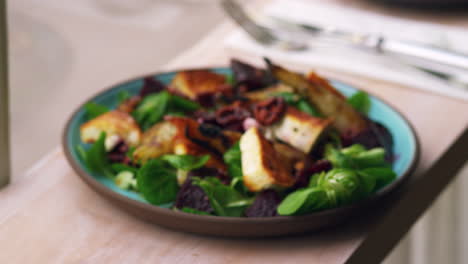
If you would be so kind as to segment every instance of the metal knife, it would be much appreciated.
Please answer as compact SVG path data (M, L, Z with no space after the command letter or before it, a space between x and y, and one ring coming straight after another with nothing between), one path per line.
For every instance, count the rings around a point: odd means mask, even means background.
M295 27L316 37L322 36L334 38L345 42L356 47L373 51L379 53L414 59L427 61L441 65L468 72L468 54L459 53L455 51L414 42L392 39L376 34L362 34L350 32L331 27L320 27L322 26L294 22L277 17L271 16L267 17L272 21L283 26Z

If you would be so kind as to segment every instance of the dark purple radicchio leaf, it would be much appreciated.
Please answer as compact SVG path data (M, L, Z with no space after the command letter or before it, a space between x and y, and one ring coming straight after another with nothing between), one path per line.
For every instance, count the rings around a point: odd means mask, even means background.
M368 129L358 134L342 134L341 138L343 146L346 147L355 144L361 144L367 149L379 147L384 147L387 161L391 161L393 158L393 140L392 136L387 128L381 124L376 122L371 121Z
M121 139L111 151L107 153L108 160L112 163L122 163L128 165L131 163L130 157L129 159L126 154L129 149L128 145L122 140Z
M296 180L296 182L294 186L294 189L306 187L309 184L310 176L316 173L328 171L332 169L332 164L327 160L320 160L313 162L307 159L304 165L305 166L301 170L297 170L295 174Z
M185 207L190 208L209 213L213 213L214 211L211 205L208 197L205 193L201 187L192 184L191 179L187 179L180 189L177 195L175 202L175 207L181 209Z
M281 200L278 194L273 190L265 190L258 194L255 199L252 205L246 210L245 215L248 217L270 217L277 216L277 208Z
M140 91L140 96L143 97L149 94L156 93L166 89L165 85L152 77L147 77L143 79L143 85Z
M231 59L230 65L234 75L234 79L238 88L242 87L248 91L257 89L262 88L275 82L271 77L265 70L259 69L253 66L235 59Z

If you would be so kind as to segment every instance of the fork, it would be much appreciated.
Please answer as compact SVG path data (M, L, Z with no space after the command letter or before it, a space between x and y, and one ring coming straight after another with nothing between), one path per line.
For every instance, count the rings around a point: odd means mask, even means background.
M290 51L302 51L308 49L308 45L304 42L291 39L286 36L285 32L281 32L272 28L258 24L245 12L241 6L232 0L222 0L221 4L224 10L240 27L244 29L247 34L258 42L267 46L272 46L276 48L284 49Z

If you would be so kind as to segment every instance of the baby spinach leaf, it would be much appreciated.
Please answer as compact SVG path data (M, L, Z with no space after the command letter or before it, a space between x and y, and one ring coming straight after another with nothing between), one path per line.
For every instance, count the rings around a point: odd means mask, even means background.
M279 215L298 215L322 209L326 207L328 200L326 193L323 189L316 187L300 189L289 194L279 205L277 210Z
M366 114L369 112L371 105L371 101L368 94L367 93L362 91L358 91L351 96L347 99L348 103L351 104L354 109L361 113Z
M362 169L366 168L375 167L389 167L389 164L385 160L385 150L382 148L374 148L367 151L362 145L356 144L349 147L339 150L330 144L325 146L325 157L332 163L334 168Z
M226 74L225 76L225 80L226 84L233 85L235 84L234 76L231 74Z
M137 177L137 185L138 189L145 199L152 204L159 205L171 202L175 200L179 187L177 183L176 175L174 169L169 167L163 160L157 159L153 159L143 165L138 172Z
M391 168L387 167L378 167L376 168L368 168L360 170L359 173L365 177L370 178L375 178L375 182L376 181L374 190L377 190L393 181L396 177L397 176L396 174Z
M147 129L157 122L161 120L165 113L169 103L170 95L167 91L163 91L163 92L152 94L145 96L141 103L137 107L132 114L135 119L142 128L143 130Z
M136 121L139 123L143 130L147 129L162 119L164 115L168 114L175 115L184 115L184 112L188 112L193 111L200 108L199 104L195 102L176 95L173 95L166 91L162 91L162 92L150 94L144 97L143 101L139 104L132 114Z
M312 116L319 117L321 117L321 115L317 109L305 99L302 99L297 102L296 106L299 110L308 114Z
M135 175L137 174L139 169L122 163L113 163L112 165L111 163L111 168L117 173L124 171L129 171L135 174Z
M118 104L120 104L127 100L131 97L130 93L127 91L120 91L117 95L117 100Z
M175 95L171 95L170 104L174 111L172 112L177 112L178 110L180 114L180 112L188 111L192 111L196 110L200 108L200 106L197 102Z
M87 166L91 171L105 175L106 177L113 178L114 174L109 162L107 158L107 154L105 148L105 140L106 136L105 132L102 132L99 137L97 141L93 143L93 144L89 149L84 156L85 156L85 162Z
M234 144L224 153L223 157L224 161L228 167L228 171L229 175L233 178L242 178L243 174L242 173L242 166L241 155L240 146L239 142L237 142Z
M332 169L318 182L318 186L319 186L325 190L330 201L334 201L330 204L342 205L347 204L359 198L360 194L361 182L359 177L356 172L350 169Z
M89 119L93 119L111 110L107 107L93 102L89 102L84 105L84 109L86 110L86 114Z
M208 155L201 156L183 155L168 154L163 156L162 155L161 159L167 162L173 167L181 170L188 171L196 169L201 167L205 165L210 158L210 156Z
M278 93L274 93L273 96L275 97L279 97L283 99L287 104L295 106L296 104L301 98L300 96L294 93L288 92L280 92Z
M319 111L311 104L305 99L294 93L288 92L282 92L280 93L274 93L273 96L283 98L287 104L295 107L299 110L308 114L312 116L318 117L322 117Z
M233 188L229 186L222 184L217 178L213 177L209 177L202 179L196 178L192 178L194 184L201 187L209 198L211 204L217 216L227 216L238 217L242 216L247 206L253 202L250 198L244 196Z
M201 215L211 215L210 213L198 210L188 207L183 207L181 210L182 212L194 214Z

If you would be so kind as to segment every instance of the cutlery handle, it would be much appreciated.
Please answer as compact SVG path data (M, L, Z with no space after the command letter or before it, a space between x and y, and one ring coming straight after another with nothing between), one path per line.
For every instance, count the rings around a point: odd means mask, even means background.
M395 55L415 58L421 60L425 60L463 70L468 72L468 55L451 51L444 49L421 44L418 43L380 38L379 43L377 47L379 51L385 54L391 54Z

